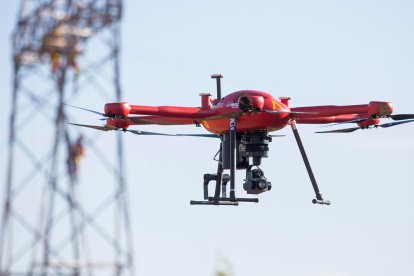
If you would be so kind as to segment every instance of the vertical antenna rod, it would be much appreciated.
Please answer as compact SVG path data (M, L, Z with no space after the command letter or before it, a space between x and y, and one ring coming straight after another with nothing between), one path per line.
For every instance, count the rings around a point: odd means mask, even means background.
M215 74L211 75L212 80L213 79L216 79L217 87L217 99L221 100L221 78L222 78L224 77L220 74Z

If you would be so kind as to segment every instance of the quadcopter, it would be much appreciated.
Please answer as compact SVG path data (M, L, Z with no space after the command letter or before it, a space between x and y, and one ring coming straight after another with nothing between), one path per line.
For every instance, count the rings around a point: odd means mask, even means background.
M125 102L107 103L104 107L104 113L80 107L70 106L103 116L107 123L102 126L69 123L73 125L105 131L121 131L141 135L186 136L219 138L221 143L217 155L218 166L216 172L204 174L203 188L204 200L191 200L190 205L232 205L236 206L241 202L259 202L258 198L250 198L236 197L236 170L245 170L246 176L243 185L244 190L249 194L257 195L270 190L272 186L265 176L260 166L263 158L268 158L269 144L273 138L284 135L273 135L269 133L291 126L293 133L315 194L312 204L330 205L330 201L324 199L320 191L297 128L297 124L328 124L328 126L353 123L358 126L316 132L320 133L348 133L361 129L380 128L386 128L414 121L414 114L393 114L393 107L391 102L371 101L367 104L337 106L333 105L295 107L290 106L289 97L276 98L265 92L254 90L241 90L221 97L221 74L215 74L210 77L216 80L217 90L217 98L213 99L211 93L201 93L201 107L155 106L131 105ZM203 126L210 134L170 134L128 129L133 125L190 125ZM210 197L208 186L211 181L215 182L214 194ZM379 122L383 118L394 120L387 123ZM225 169L229 174L224 173ZM227 188L229 183L229 193Z

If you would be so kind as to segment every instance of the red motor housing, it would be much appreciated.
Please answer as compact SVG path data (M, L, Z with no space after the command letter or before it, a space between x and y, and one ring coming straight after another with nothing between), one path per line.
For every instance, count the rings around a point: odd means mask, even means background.
M380 117L385 117L391 115L391 114L393 111L393 107L391 102L387 102L371 101L368 106L368 114L371 115L377 115Z
M131 108L131 107L128 103L124 102L121 102L117 103L109 103L105 104L104 109L105 114L112 115L117 115L121 116L126 117L129 115Z
M368 127L374 125L378 125L380 123L380 119L378 118L374 118L376 119L369 119L358 123L357 122L358 126L363 127Z
M130 126L130 122L129 119L115 118L108 118L107 121L107 125L122 129L126 129Z

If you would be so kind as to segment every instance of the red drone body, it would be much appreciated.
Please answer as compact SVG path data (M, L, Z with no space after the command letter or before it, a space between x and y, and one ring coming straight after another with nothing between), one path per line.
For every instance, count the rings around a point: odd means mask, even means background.
M210 94L201 94L202 102L202 107L155 106L130 105L124 102L106 104L104 109L106 115L115 115L107 119L107 125L119 128L125 129L132 125L154 124L167 125L201 124L209 131L216 134L229 133L229 118L237 118L237 132L262 130L275 131L286 127L291 119L295 119L297 123L312 124L320 124L346 122L352 120L371 117L359 125L366 126L378 124L380 120L370 118L373 116L378 117L385 117L391 115L393 108L391 102L381 102L373 101L367 104L358 105L338 106L333 105L289 108L289 98L285 97L277 99L267 93L254 90L243 90L229 94L220 100L212 100ZM142 115L135 117L127 117L130 115Z
M114 130L119 130L140 135L195 136L221 138L217 174L204 174L204 201L191 201L191 204L224 205L236 205L240 202L258 202L258 198L238 198L235 194L235 170L246 170L246 179L243 185L248 194L258 194L271 190L271 183L264 177L264 173L259 167L262 158L267 156L269 150L268 143L276 136L268 133L284 128L290 124L312 184L316 196L313 203L330 205L329 201L323 199L318 187L296 126L298 124L333 124L356 123L357 127L323 131L317 133L346 133L366 128L379 127L385 128L414 121L414 114L401 114L393 115L393 107L390 102L372 101L366 104L337 106L331 105L296 107L289 106L289 97L276 98L265 92L253 90L244 90L231 93L221 98L220 75L212 75L217 80L218 94L217 99L212 99L209 93L200 94L201 98L201 106L197 107L132 105L125 102L107 103L104 108L104 113L82 108L88 111L99 114L107 118L107 125L100 126L73 124L105 131ZM148 124L165 125L201 125L212 134L167 134L128 129L133 125L150 125ZM208 194L208 185L209 181L216 181L215 195L211 197ZM381 118L393 119L395 122L380 124ZM227 197L227 185L230 181L230 193ZM222 172L226 169L230 170L230 176Z

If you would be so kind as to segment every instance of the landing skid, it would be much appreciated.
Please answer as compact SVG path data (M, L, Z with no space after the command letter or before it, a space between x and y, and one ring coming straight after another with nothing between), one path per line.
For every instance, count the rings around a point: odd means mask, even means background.
M217 174L204 174L204 181L203 185L204 199L206 200L200 201L193 200L189 202L192 205L223 205L238 206L240 202L250 202L257 203L259 202L258 198L235 198L227 197L227 184L230 180L230 176L226 174L222 175L221 181L217 176ZM216 188L218 185L220 191L221 186L221 195L210 197L208 190L208 185L210 181L216 181ZM219 167L220 169L220 162Z

